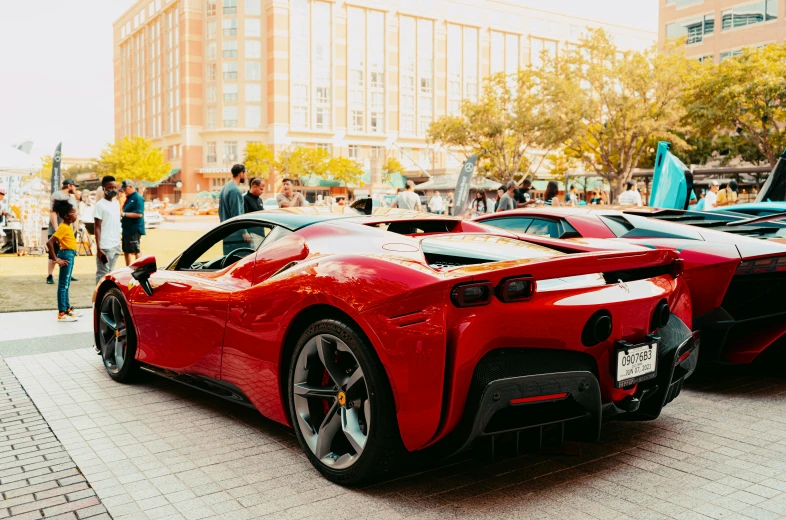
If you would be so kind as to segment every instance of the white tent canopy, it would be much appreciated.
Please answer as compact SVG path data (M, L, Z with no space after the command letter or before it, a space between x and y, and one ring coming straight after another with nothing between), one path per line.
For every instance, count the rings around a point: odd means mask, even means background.
M32 175L38 173L41 168L41 164L40 160L13 147L9 146L0 146L0 176L9 176Z

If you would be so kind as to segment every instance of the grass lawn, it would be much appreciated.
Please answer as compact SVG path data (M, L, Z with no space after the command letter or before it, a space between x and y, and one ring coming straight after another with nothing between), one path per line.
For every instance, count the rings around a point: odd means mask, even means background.
M47 258L43 256L33 256L19 257L12 255L0 255L0 313L36 310L48 310L57 308L57 298L56 294L58 267L54 271L55 285L47 285L45 281L47 269ZM165 265L201 235L204 231L183 231L150 229L142 240L142 255L152 254L156 256L159 265ZM71 283L70 296L72 305L77 308L90 307L95 283L95 256L78 256L75 261L74 274L79 280ZM115 267L120 267L126 264L121 256Z

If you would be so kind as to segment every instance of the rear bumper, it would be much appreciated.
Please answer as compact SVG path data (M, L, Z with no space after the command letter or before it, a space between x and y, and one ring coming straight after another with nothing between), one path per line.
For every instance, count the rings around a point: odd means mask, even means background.
M455 453L465 450L479 437L493 436L556 424L564 424L564 438L588 442L596 441L600 434L602 420L621 415L636 420L648 420L657 418L663 407L679 395L684 381L696 368L699 346L699 337L674 315L667 326L661 329L658 350L658 377L637 385L636 392L622 401L604 403L597 373L597 365L582 353L571 353L533 349L503 349L499 352L490 352L486 357L492 356L497 366L502 358L509 376L511 366L543 367L547 368L551 365L570 366L574 370L558 372L554 371L488 380L492 361L486 364L482 358L476 367L464 415L457 428L444 439L443 450L447 453ZM568 363L565 356L569 354L578 355ZM559 360L553 362L548 359L551 355ZM531 360L524 359L531 354Z

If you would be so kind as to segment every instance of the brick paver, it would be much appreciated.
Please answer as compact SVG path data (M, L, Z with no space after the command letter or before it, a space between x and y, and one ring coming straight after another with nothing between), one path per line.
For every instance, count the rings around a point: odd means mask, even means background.
M0 359L0 497L0 518L57 518L61 519L110 518L95 492L43 418L34 404L1 357Z
M114 519L283 518L287 519L428 518L659 519L786 518L786 378L734 370L695 378L658 420L644 423L614 422L604 424L601 443L570 446L560 454L524 455L492 461L466 456L436 463L413 460L410 472L398 475L395 479L362 489L344 489L322 479L303 456L291 432L250 411L156 377L134 385L119 385L108 378L98 357L87 349L9 359L8 363L78 467L85 475ZM63 502L46 506L55 514L64 505L88 500L67 476L55 482L68 492L64 495L46 495L47 487L33 488L32 481L46 477L37 473L25 486L12 487L21 495L38 493L42 501L62 496ZM35 413L29 413L30 425L42 436L48 432ZM19 456L40 462L35 448ZM46 470L48 475L76 470L66 467ZM49 444L50 438L44 436L32 448ZM45 460L57 455L47 446Z

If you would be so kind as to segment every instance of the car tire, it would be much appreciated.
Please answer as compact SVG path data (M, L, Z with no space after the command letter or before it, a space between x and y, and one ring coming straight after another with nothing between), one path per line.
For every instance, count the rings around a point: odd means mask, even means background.
M368 342L355 328L339 320L325 319L313 323L301 335L291 356L287 383L290 416L298 441L312 465L328 480L341 485L353 485L371 482L394 470L395 463L404 451L395 415L395 404L386 374Z
M108 374L113 380L123 383L133 382L139 374L139 364L135 358L137 339L131 316L123 295L119 288L113 287L103 295L97 307L98 319L98 325L95 335L95 340L104 365Z

